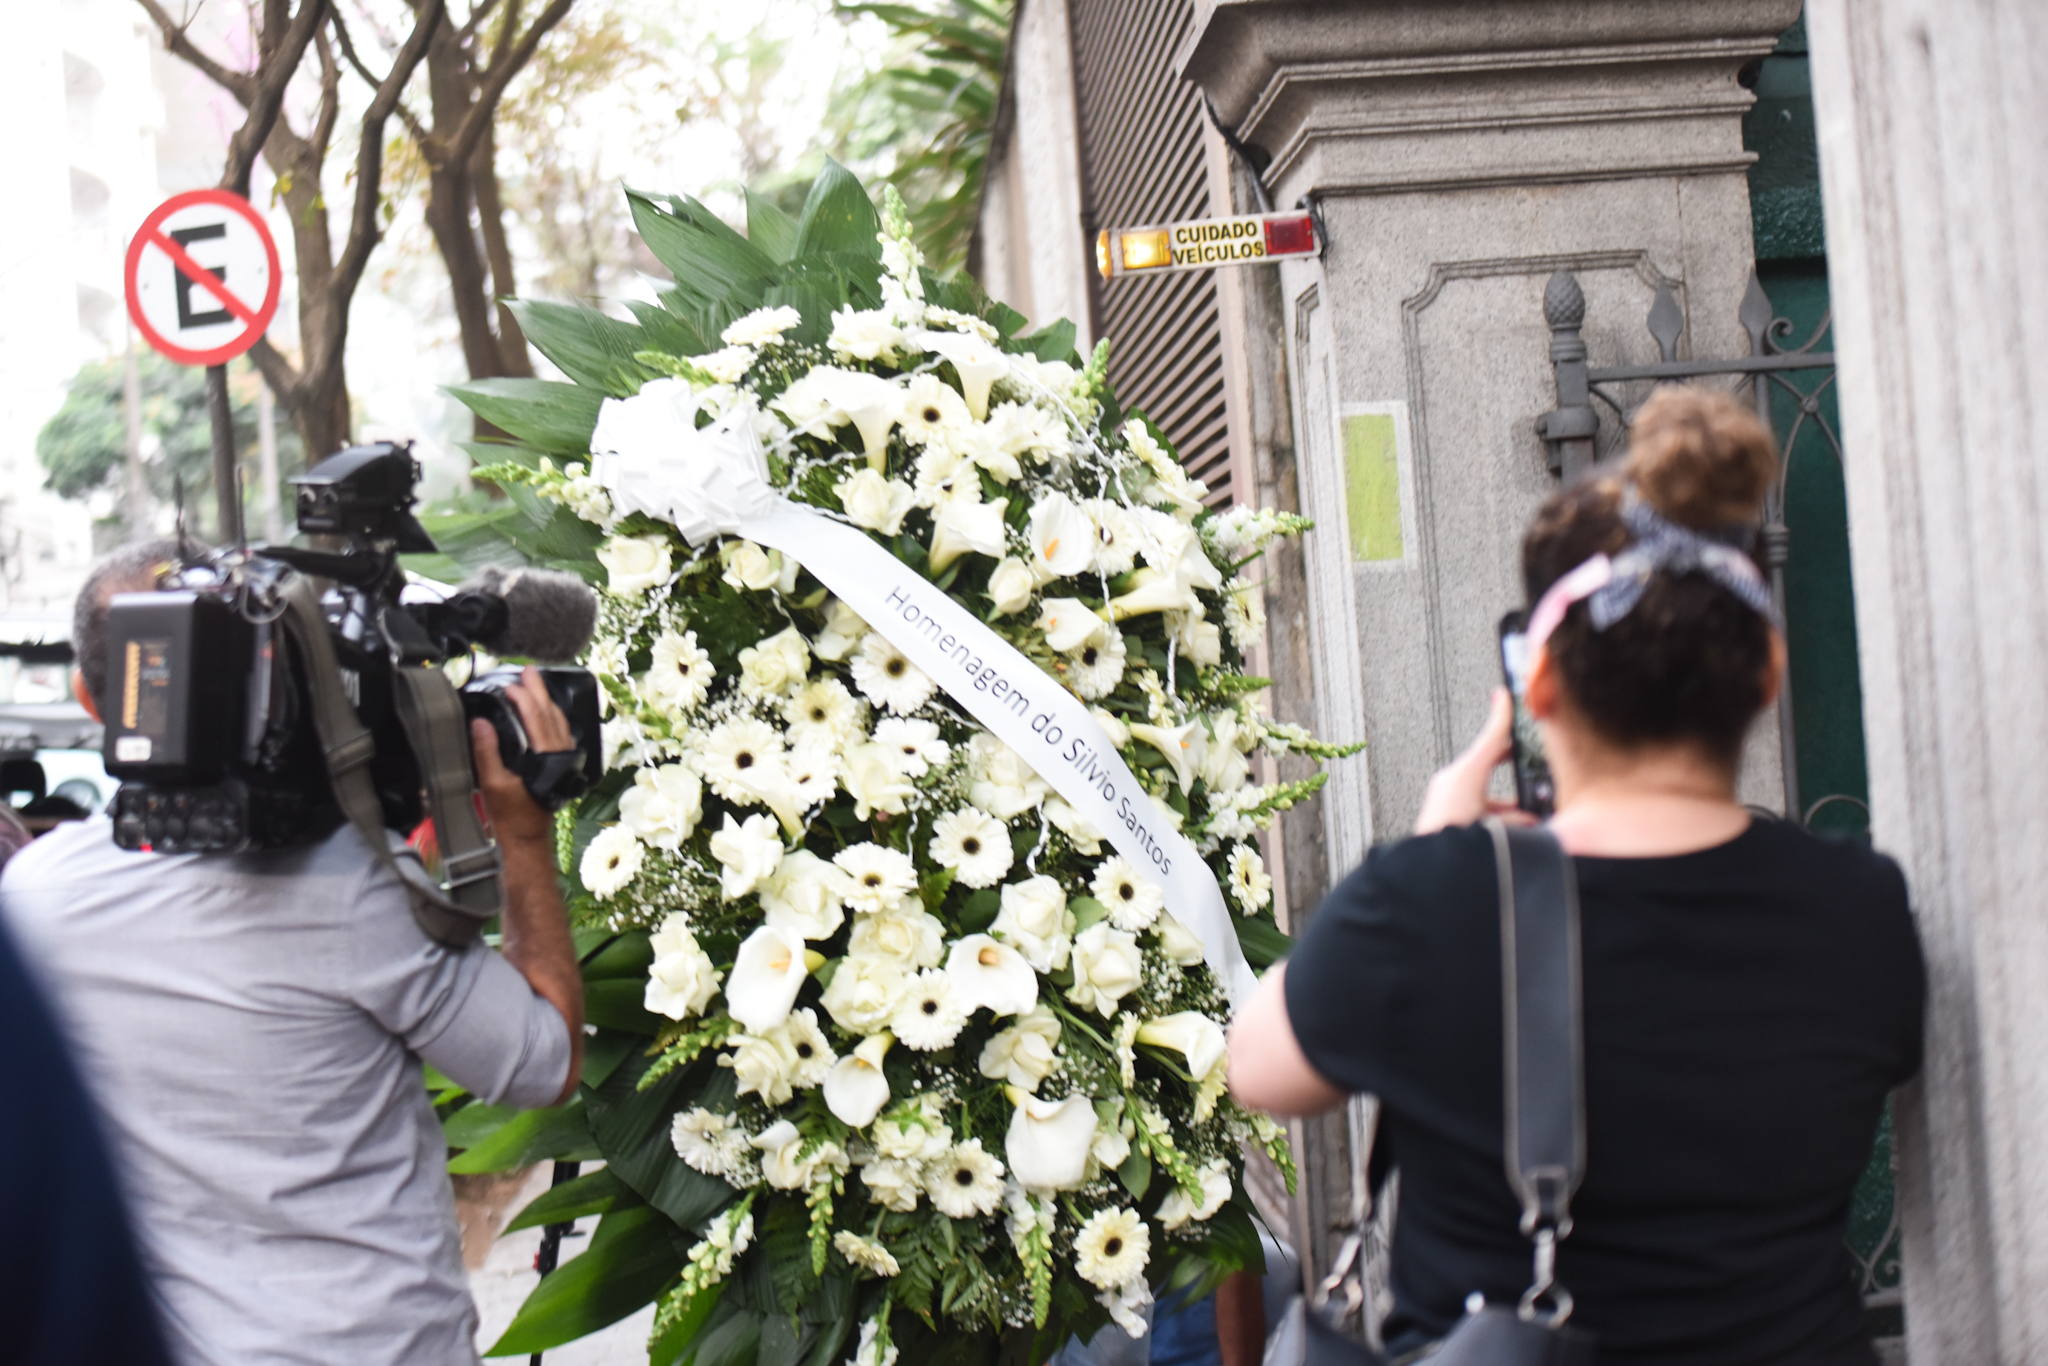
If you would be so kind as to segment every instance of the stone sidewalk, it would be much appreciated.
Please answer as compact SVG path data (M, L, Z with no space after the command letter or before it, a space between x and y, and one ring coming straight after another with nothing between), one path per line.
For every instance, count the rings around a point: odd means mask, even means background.
M478 1350L483 1353L499 1338L539 1279L533 1264L543 1236L539 1227L501 1236L496 1233L525 1205L548 1188L552 1166L545 1163L508 1178L470 1178L458 1180L458 1212L463 1226L465 1262L479 1318ZM544 1354L544 1366L646 1366L646 1342L654 1311L651 1305L607 1329ZM560 1259L564 1263L586 1249L597 1219L585 1218L562 1241ZM499 1359L525 1363L527 1357Z

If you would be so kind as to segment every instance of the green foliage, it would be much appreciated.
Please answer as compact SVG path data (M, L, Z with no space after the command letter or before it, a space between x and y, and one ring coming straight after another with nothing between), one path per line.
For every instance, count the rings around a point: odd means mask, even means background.
M1247 960L1254 968L1263 969L1285 957L1291 950L1293 941L1268 920L1259 917L1236 921L1239 940Z
M601 1168L553 1187L528 1204L505 1228L505 1233L557 1223L570 1223L578 1219L605 1213L624 1202L630 1203L635 1197L609 1169Z
M137 354L145 480L150 497L163 504L172 500L174 481L182 480L190 525L210 524L212 504L211 424L206 405L204 369L177 365L151 351ZM63 498L78 499L123 482L127 440L123 361L115 360L85 366L75 375L57 412L44 424L36 439L37 456L47 473L46 486ZM253 467L257 454L257 391L262 381L244 360L229 366L230 409L238 460ZM304 465L300 438L288 423L277 424L280 473L294 473Z
M940 0L927 4L840 3L841 14L873 16L887 26L896 40L897 57L867 80L857 93L865 100L870 120L855 134L853 152L863 158L894 150L895 160L889 178L905 196L920 243L936 272L950 273L964 264L975 224L989 152L1013 8L1009 0Z
M545 1351L613 1324L652 1302L676 1273L678 1262L667 1221L653 1209L639 1206L609 1212L601 1219L588 1249L544 1278L487 1356L516 1356Z

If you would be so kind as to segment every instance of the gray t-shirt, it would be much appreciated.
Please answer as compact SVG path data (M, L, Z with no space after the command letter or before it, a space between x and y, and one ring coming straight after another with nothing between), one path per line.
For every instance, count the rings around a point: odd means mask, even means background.
M347 826L319 846L227 857L133 853L116 848L105 818L61 827L11 859L0 878L0 911L50 985L108 1124L175 1355L187 1366L474 1366L475 1313L465 1278L441 1131L422 1085L422 1057L489 1103L550 1105L566 1079L570 1040L561 1014L488 946L456 952L434 944L417 928L400 887Z

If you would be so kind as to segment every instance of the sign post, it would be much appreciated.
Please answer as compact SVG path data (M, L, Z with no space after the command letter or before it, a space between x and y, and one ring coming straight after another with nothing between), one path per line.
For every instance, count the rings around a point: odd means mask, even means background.
M1098 269L1105 281L1129 275L1265 263L1319 255L1322 249L1320 227L1312 210L1299 212L1210 218L1141 227L1104 229L1098 236L1096 247Z
M226 363L255 345L275 315L282 288L277 246L258 212L242 197L225 190L209 189L176 194L150 213L127 247L124 281L128 311L138 330L154 349L179 364L205 366L219 535L225 544L244 539L226 375Z

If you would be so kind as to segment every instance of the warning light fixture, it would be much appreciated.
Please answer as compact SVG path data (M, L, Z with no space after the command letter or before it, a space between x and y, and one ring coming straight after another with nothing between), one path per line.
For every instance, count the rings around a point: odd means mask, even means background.
M1313 215L1304 212L1195 220L1172 224L1103 230L1096 241L1097 268L1106 280L1132 274L1252 264L1319 255L1321 248Z

